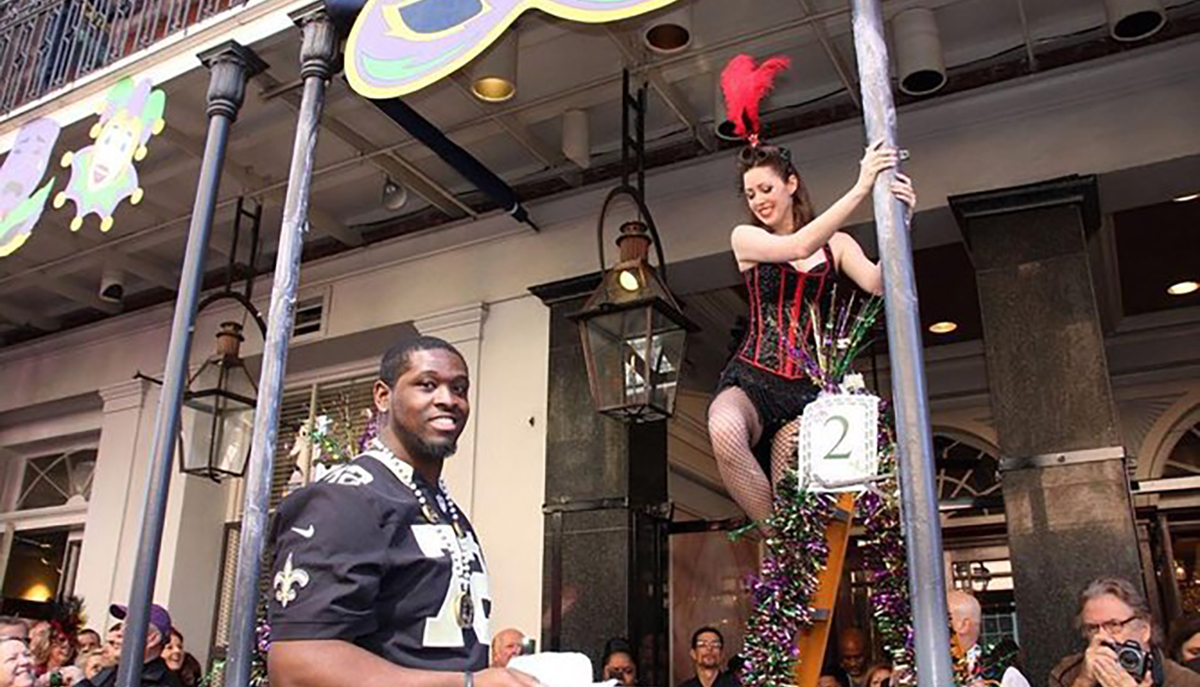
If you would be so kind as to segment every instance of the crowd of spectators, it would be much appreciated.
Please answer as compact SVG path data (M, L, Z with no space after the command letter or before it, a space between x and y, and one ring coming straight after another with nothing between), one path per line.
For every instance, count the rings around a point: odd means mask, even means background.
M99 631L87 628L71 634L55 622L0 616L0 687L112 687L116 682L124 636L125 605L112 605L109 610L117 622L109 626L102 640ZM142 683L145 687L199 687L203 677L203 668L197 659L186 651L183 633L173 627L169 611L154 603L150 609L145 648L141 667Z

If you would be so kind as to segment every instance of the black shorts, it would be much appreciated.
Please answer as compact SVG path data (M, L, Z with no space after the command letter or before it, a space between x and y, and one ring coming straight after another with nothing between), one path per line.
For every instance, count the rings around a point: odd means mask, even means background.
M820 389L807 378L788 379L753 365L736 356L727 364L719 379L717 393L729 387L737 387L745 393L757 411L762 428L761 439L751 448L766 477L771 480L771 450L774 437L783 426L801 416L806 406L818 397Z

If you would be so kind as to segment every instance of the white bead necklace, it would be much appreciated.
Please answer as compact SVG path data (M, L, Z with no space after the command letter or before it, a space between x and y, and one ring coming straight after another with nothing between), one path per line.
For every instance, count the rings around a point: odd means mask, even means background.
M452 565L451 576L458 583L459 593L455 606L458 624L462 629L474 624L474 602L470 588L469 544L465 531L460 522L460 516L456 505L449 496L444 480L439 478L437 500L438 506L449 513L454 537L441 528L436 529L442 539L444 550L449 551ZM413 468L399 458L378 437L371 441L369 454L383 463L412 492L418 503L423 517L430 524L440 524L442 520L437 508L432 507L423 490L413 478Z

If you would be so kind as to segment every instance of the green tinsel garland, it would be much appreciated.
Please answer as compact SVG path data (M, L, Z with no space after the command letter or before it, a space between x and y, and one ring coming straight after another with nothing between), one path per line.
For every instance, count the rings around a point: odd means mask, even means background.
M744 664L741 683L747 687L792 687L798 659L795 638L798 632L812 624L811 597L816 590L818 574L824 569L828 556L826 530L836 508L836 495L797 490L797 478L793 472L777 488L775 513L766 523L773 533L766 541L767 548L760 575L751 584L753 609L743 646Z

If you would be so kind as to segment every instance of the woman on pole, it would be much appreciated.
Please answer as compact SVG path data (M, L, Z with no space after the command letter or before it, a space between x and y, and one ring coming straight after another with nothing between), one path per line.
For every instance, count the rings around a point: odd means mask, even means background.
M750 298L749 327L734 356L721 374L717 393L709 408L708 429L722 479L737 504L755 521L762 523L773 513L772 482L777 482L790 466L785 458L770 459L773 440L783 426L799 417L820 391L806 376L796 352L806 337L811 337L811 307L815 302L824 319L830 312L833 282L840 273L866 292L881 295L883 284L880 266L866 257L858 243L848 234L838 232L861 202L870 196L877 175L896 166L900 155L878 143L867 148L860 164L860 174L851 189L821 214L815 216L804 184L787 148L760 142L759 104L777 74L788 67L786 58L770 58L756 68L749 56L739 55L728 64L721 77L728 115L746 144L737 161L751 221L733 228L730 242ZM917 200L910 178L897 172L891 191L911 209Z

